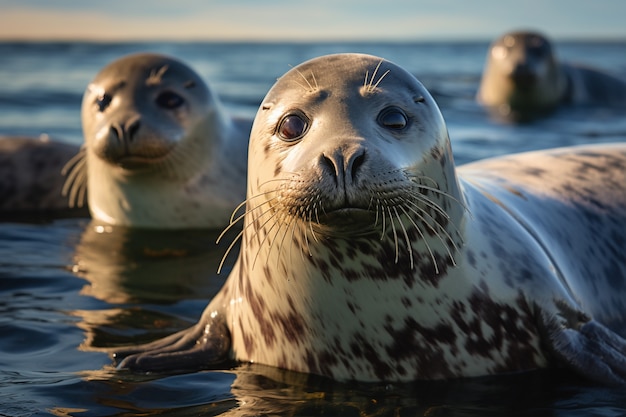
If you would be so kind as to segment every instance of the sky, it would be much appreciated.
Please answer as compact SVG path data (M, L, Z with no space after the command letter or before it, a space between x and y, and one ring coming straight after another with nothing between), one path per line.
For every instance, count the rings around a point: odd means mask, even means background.
M112 0L102 1L80 0L0 0L0 40L74 40L119 41L149 40L160 41L270 41L395 40L408 41L431 40L488 40L513 29L536 29L555 39L626 38L626 1L618 0L317 0L306 1L286 0Z

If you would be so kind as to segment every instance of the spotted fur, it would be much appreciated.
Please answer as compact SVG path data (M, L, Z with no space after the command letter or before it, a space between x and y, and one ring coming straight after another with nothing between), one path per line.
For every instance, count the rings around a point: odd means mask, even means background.
M0 137L0 220L4 220L41 215L45 217L68 216L85 216L89 213L81 208L69 209L67 198L62 195L64 180L62 173L63 167L78 150L78 146L49 139L46 134L38 138L32 137Z
M181 366L178 357L201 367L208 354L214 355L213 341L204 336L218 321L228 328L231 358L332 377L339 380L394 381L464 377L519 371L563 363L604 382L623 382L626 368L611 349L617 349L623 360L626 342L593 320L595 294L579 298L578 292L596 284L575 284L589 279L587 273L602 275L601 286L624 280L624 257L615 250L626 223L625 146L594 150L572 149L518 156L476 164L456 171L445 123L432 97L415 78L397 66L369 55L330 55L304 63L281 78L266 97L255 120L250 143L248 195L243 215L233 215L233 223L243 219L240 256L223 289L207 308L201 321L189 330L139 349L140 353L125 359L120 365L138 370ZM598 239L604 259L599 260L594 239ZM617 297L607 310L620 312ZM301 84L306 73L316 81ZM591 333L605 335L593 340Z

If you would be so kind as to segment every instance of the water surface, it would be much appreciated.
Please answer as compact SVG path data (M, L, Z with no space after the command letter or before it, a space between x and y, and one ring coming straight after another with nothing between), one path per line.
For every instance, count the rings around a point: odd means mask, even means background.
M503 377L432 383L398 384L344 384L256 365L243 365L230 369L175 375L139 375L115 370L105 349L154 339L194 324L210 298L218 291L229 270L218 276L215 272L227 244L214 245L218 231L184 232L133 232L123 229L93 227L87 219L68 219L45 223L0 223L0 416L149 416L246 415L407 416L626 415L626 394L622 390L596 386L564 371L541 371ZM474 101L488 42L472 43L324 44L216 44L194 43L95 44L83 43L0 44L0 135L45 135L72 143L81 143L80 104L83 90L98 70L110 61L130 52L149 51L171 54L189 63L218 93L232 114L253 118L259 103L276 78L302 61L322 54L340 52L365 52L388 58L415 74L435 95L447 120L457 164L511 152L587 143L626 141L626 120L623 109L579 108L563 109L549 118L521 126L493 122ZM626 42L598 43L557 43L561 58L585 62L626 77Z

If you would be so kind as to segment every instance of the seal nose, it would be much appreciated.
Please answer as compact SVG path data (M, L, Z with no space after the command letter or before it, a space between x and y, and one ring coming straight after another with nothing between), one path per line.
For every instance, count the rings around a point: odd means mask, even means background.
M320 164L327 173L332 176L336 184L354 183L357 179L366 157L365 149L359 147L355 149L338 149L332 153L322 153L320 160Z
M110 126L111 133L119 140L123 142L132 142L136 137L141 124L140 118L135 118L123 124L121 123L115 123Z
M518 85L522 87L528 87L534 84L536 79L536 75L534 71L531 66L525 63L517 65L514 69L511 75L511 79Z

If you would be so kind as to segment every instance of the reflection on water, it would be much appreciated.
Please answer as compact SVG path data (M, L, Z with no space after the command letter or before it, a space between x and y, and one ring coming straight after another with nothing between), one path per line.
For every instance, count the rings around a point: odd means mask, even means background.
M226 265L225 271L220 275L215 274L225 249L215 243L220 231L214 230L199 230L167 231L132 229L99 224L92 222L85 229L75 250L73 272L88 282L79 293L105 302L107 306L131 305L126 308L120 307L95 310L73 310L71 314L82 319L77 325L86 332L86 339L80 348L89 350L138 343L167 335L188 326L199 317L205 305L220 289L232 266L232 262ZM178 317L182 312L187 320Z
M212 230L198 230L168 231L132 229L107 225L89 224L85 229L76 248L73 272L89 282L80 293L114 304L125 303L169 303L191 298L211 298L221 286L225 275L215 276L216 280L206 278L215 274L218 264L223 254L215 244L219 231Z
M567 372L540 371L508 376L479 378L446 382L422 382L407 384L343 384L322 378L256 365L243 365L231 371L206 371L189 375L143 376L111 371L84 373L81 379L75 378L66 388L68 398L75 398L73 402L51 408L52 414L80 416L94 415L89 407L94 403L99 404L100 415L111 415L123 410L128 413L114 415L207 416L262 416L269 415L292 416L513 416L590 415L599 409L586 406L592 398L601 398L604 404L614 404L624 400L624 394L620 391L586 385ZM39 388L40 395L55 391L55 387Z

